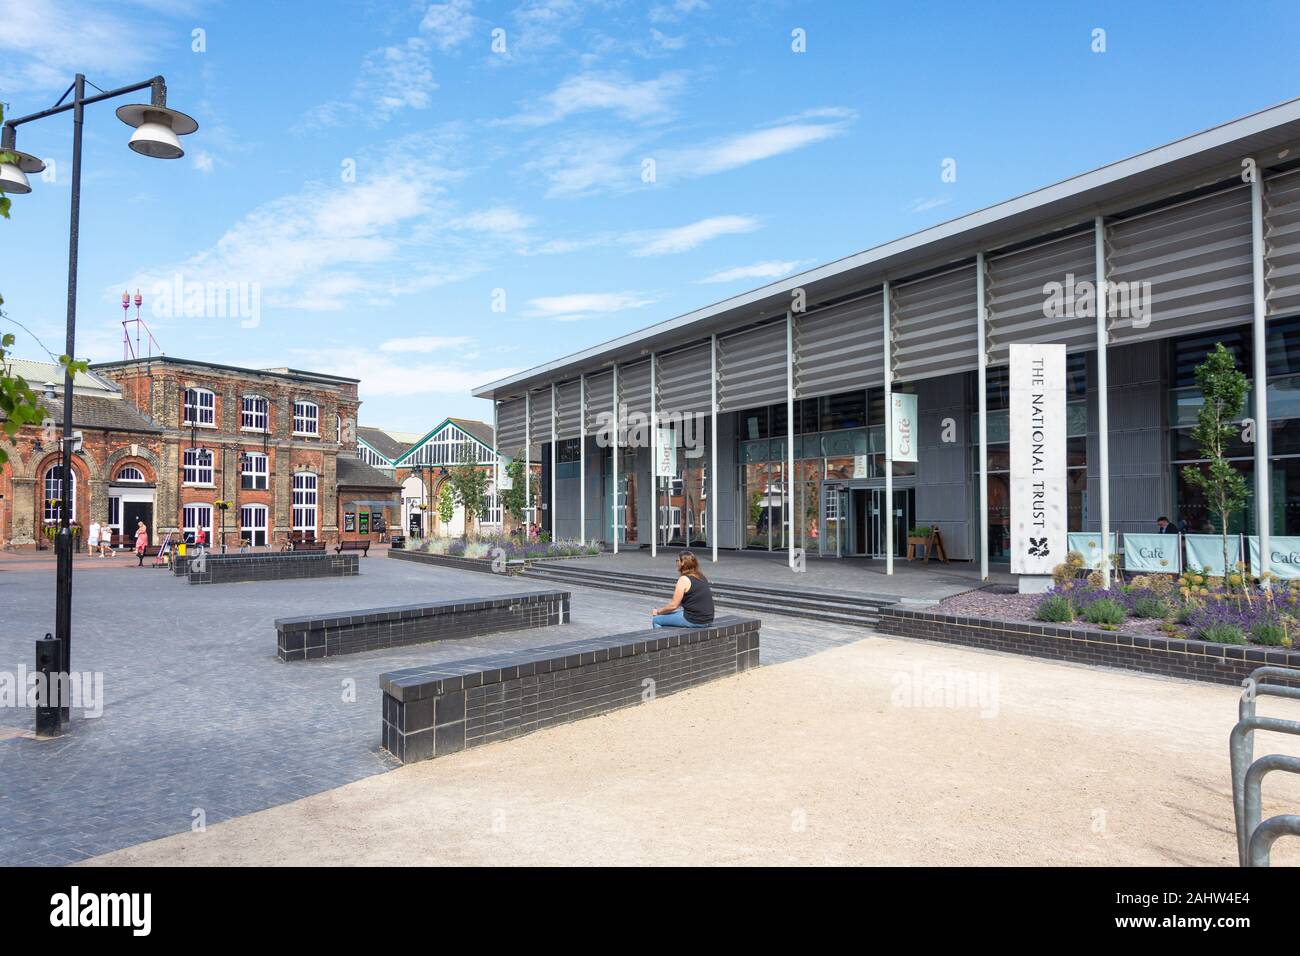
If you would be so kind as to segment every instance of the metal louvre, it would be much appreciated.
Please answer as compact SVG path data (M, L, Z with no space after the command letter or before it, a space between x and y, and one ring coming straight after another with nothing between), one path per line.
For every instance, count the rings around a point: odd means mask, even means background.
M787 391L787 361L786 322L782 320L718 339L719 411L735 411L785 400Z
M543 390L530 392L529 438L534 445L549 442L552 434L551 411L551 391L549 387Z
M637 412L648 417L651 411L650 398L650 366L649 359L638 363L619 367L619 403L626 407L626 414L630 415Z
M1300 169L1264 179L1264 214L1266 313L1269 318L1300 312Z
M558 385L556 389L556 429L557 437L562 440L580 437L580 382L572 381Z
M656 357L659 363L657 373L658 411L684 414L707 413L711 411L711 345L706 343Z
M977 365L977 293L975 265L971 263L936 275L891 286L893 301L892 317L893 375L896 381L909 381L975 369Z
M1007 362L1009 344L1036 343L1065 344L1070 351L1096 347L1096 314L1076 315L1076 285L1084 281L1095 284L1095 230L1089 229L1084 232L986 259L986 325L990 365ZM1057 283L1061 289L1056 316L1048 316L1048 283ZM1078 304L1087 309L1087 301Z
M599 433L602 421L608 421L613 411L613 371L608 371L586 375L586 421L584 427L587 434Z
M510 458L521 457L525 441L525 401L521 398L500 403L498 407L498 433L497 438L498 452Z
M1252 254L1249 187L1243 185L1107 224L1107 283L1150 283L1150 312L1141 320L1111 311L1110 342L1124 344L1252 321ZM1130 298L1141 287L1130 286Z
M794 323L796 396L815 397L883 385L883 294L875 292L859 300L795 316Z

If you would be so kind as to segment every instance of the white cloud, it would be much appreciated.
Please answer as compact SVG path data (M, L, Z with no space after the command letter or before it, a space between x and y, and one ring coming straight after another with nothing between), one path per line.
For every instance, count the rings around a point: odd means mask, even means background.
M430 36L435 45L443 52L448 52L459 46L472 36L476 28L477 20L471 13L472 3L468 0L449 0L449 2L432 4L427 10L420 24L421 32Z
M361 397L404 397L420 395L444 395L462 397L483 383L515 374L519 368L480 368L457 361L403 361L389 353L381 354L361 349L304 349L294 351L295 361L321 372L360 379L359 390Z
M574 321L644 307L653 303L655 299L641 293L631 292L610 293L578 293L558 296L534 298L528 301L528 317L548 318L557 321Z
M497 233L519 233L533 223L532 218L510 207L496 206L471 213L452 222L453 226L478 232Z
M522 167L526 173L539 174L549 182L546 198L586 196L603 192L623 192L646 187L641 177L644 160L654 160L656 181L661 186L673 181L715 174L795 150L841 135L846 129L853 111L834 108L812 110L757 130L681 147L662 147L656 144L649 129L618 135L585 133L563 138L555 137L526 145L537 156Z
M844 130L844 124L794 122L778 126L737 135L699 146L668 152L660 164L668 173L689 176L702 176L730 170L807 146L840 135Z
M651 35L656 44L663 49L673 51L681 50L686 46L686 38L683 36L668 36L661 31L655 28L651 28Z
M401 43L373 50L365 56L349 98L326 102L308 110L298 125L298 129L339 126L359 119L373 125L385 122L404 109L426 109L432 104L432 95L439 87L432 70L428 40L421 37L411 37Z
M951 197L930 197L914 199L908 206L908 211L915 213L919 213L943 206L951 201Z
M633 234L627 238L638 243L638 247L631 254L640 257L673 254L688 251L710 240L725 235L751 232L760 228L761 224L751 217L729 215L712 217L683 226L642 234Z
M452 349L473 343L472 338L461 336L418 336L384 340L378 347L381 352L420 353L426 353L446 349Z
M717 272L696 282L700 284L723 283L753 279L772 279L790 274L801 265L807 264L810 260L770 260L746 266L735 267Z
M487 233L479 243L468 243L448 232L449 206L444 190L457 175L438 165L436 141L428 137L416 137L388 145L384 154L360 157L360 181L340 188L337 183L311 182L294 192L264 203L234 222L212 246L178 261L149 268L113 288L118 296L122 287L149 290L160 284L172 287L177 275L185 282L256 284L263 309L334 311L379 304L401 296L422 292L481 271L493 253L480 243L503 242Z
M554 90L544 96L531 108L514 118L512 122L533 126L550 124L582 112L608 110L629 121L649 121L662 120L672 115L672 102L685 88L685 73L670 71L650 80L634 81L619 74L589 72L567 78Z
M542 176L549 184L545 194L547 198L583 196L609 190L629 189L642 185L640 178L640 157L636 153L638 141L609 136L580 135L536 144L537 157L524 165L523 172Z
M196 169L205 174L210 174L214 169L214 159L212 154L205 150L195 150L191 153L193 163Z
M709 4L704 0L675 0L670 4L658 4L652 7L650 13L650 19L654 22L674 22L695 11L709 9Z
M77 72L93 74L102 84L107 77L115 78L146 68L152 50L163 41L158 32L170 28L155 17L133 22L105 11L103 5L56 0L0 0L0 87L4 92L62 90L68 86ZM11 112L15 115L32 111L20 108Z

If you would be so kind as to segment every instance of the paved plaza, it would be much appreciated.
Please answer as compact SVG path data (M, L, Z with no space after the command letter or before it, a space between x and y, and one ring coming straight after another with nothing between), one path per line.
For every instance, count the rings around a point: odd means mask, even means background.
M274 809L98 858L101 865L616 865L953 865L1233 866L1236 859L1225 741L1236 714L1236 689L870 636L850 644L707 684L654 702L396 770ZM1293 811L1300 802L1300 779L1275 774L1265 786L1265 816ZM1300 841L1280 841L1274 848L1274 866L1300 864ZM926 700L923 685L952 678L959 692L949 700ZM1259 753L1290 747L1291 740L1259 734Z
M0 864L209 863L221 864L614 863L1232 864L1234 855L1226 741L1236 715L1236 689L870 635L868 631L774 616L763 618L763 667L658 701L401 769L379 750L379 674L396 668L643 627L651 598L575 586L571 625L294 664L276 661L274 617L549 588L554 584L391 560L381 554L362 560L360 577L192 587L166 571L136 568L134 560L77 560L73 668L103 672L106 703L100 719L75 718L70 735L47 742L31 737L31 710L0 710ZM33 638L52 628L54 574L47 556L0 556L0 595L7 613L0 639L0 671L31 663ZM1265 815L1300 806L1300 781L1281 779L1266 787ZM725 573L790 574L778 563L735 557ZM621 571L668 565L633 553L616 559ZM1297 848L1279 844L1274 862L1296 863ZM1287 747L1262 734L1256 752Z
M23 708L0 711L0 864L61 864L189 829L199 811L207 825L314 794L396 767L379 749L380 673L421 663L477 656L494 651L643 628L653 602L650 598L583 588L575 594L571 625L299 664L282 664L276 658L275 617L552 588L549 583L388 560L382 551L362 560L359 577L192 587L165 570L138 568L134 558L94 559L78 555L75 572L73 669L103 672L105 704L102 718L75 718L72 733L54 740L32 739L33 711ZM6 612L0 634L0 671L34 665L34 640L53 629L55 567L48 553L0 556L0 600ZM764 620L763 659L766 664L795 658L862 637L862 631L834 631L813 623L773 616ZM346 681L355 688L355 700L345 700Z

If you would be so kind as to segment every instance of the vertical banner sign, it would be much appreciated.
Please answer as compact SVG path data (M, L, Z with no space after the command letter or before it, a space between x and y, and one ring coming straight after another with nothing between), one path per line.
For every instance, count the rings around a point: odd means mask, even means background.
M659 427L658 432L658 440L656 468L655 474L657 478L677 478L677 451L675 431L672 427Z
M513 479L509 474L508 469L513 459L502 456L499 457L498 472L496 487L496 491L508 491L513 489Z
M892 399L892 460L900 462L917 462L917 434L918 430L917 403L917 396L913 394L894 392L890 394Z
M1067 553L1066 354L1065 345L1038 344L1013 344L1009 346L1010 385L1009 392L1011 543L1011 573L1030 575L1050 575L1054 566L1064 561Z

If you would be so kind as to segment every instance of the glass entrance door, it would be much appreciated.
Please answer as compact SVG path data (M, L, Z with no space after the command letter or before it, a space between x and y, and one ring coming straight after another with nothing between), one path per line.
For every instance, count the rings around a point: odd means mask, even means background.
M866 527L867 539L867 553L869 557L882 558L886 557L886 497L884 488L870 488L867 503ZM908 530L912 527L915 493L912 488L894 488L893 493L893 550L896 557L904 557L906 553L906 539Z

